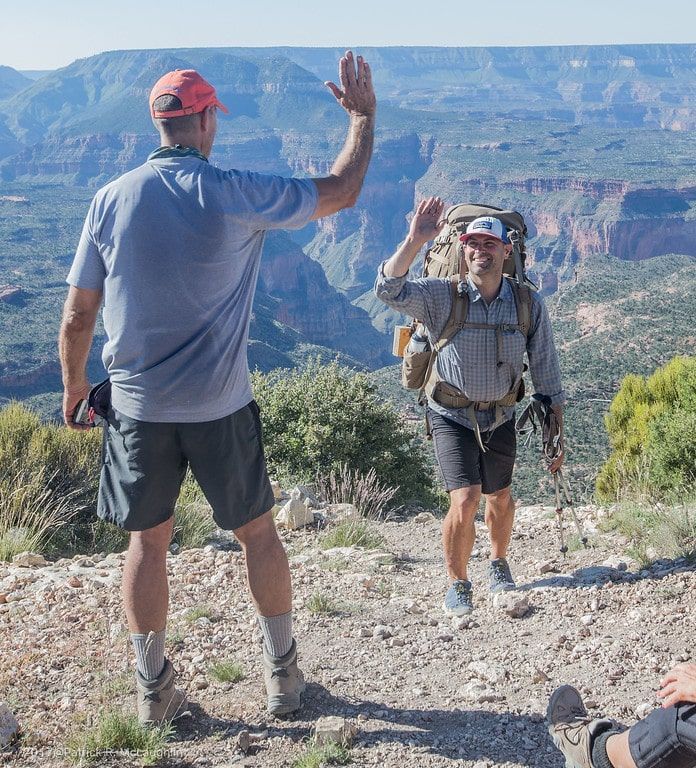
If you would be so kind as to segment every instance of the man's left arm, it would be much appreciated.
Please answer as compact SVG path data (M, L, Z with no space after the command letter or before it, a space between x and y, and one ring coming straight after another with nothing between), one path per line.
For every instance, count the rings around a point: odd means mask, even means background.
M73 423L73 416L79 401L87 398L90 388L86 370L87 362L92 342L97 315L101 304L102 292L98 290L83 289L71 286L64 307L59 336L59 352L64 390L63 397L63 417L67 426L74 429L82 429Z
M550 397L552 409L558 421L560 433L560 452L558 456L549 466L549 472L554 473L561 468L564 459L563 408L565 401L565 393L562 386L559 362L554 342L550 319L543 300L538 296L533 298L532 311L532 325L527 342L527 350L530 372L535 392Z

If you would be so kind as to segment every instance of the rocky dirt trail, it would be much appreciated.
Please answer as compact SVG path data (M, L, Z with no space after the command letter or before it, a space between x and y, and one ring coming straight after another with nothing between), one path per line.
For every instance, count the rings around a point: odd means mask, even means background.
M489 768L493 766L563 766L542 721L548 696L557 685L568 682L580 687L594 715L604 714L631 722L657 705L654 692L659 675L678 662L696 658L694 640L695 566L683 560L661 561L644 570L623 554L626 545L617 535L597 532L599 510L578 509L594 547L560 556L552 509L536 506L519 508L510 559L527 612L517 619L491 604L486 586L487 540L482 522L472 567L476 608L470 622L447 619L440 609L446 585L440 547L440 519L429 514L374 524L386 541L379 550L320 550L317 527L282 533L291 559L295 591L296 631L302 665L309 683L301 711L291 720L272 720L265 715L258 634L245 586L241 552L229 541L170 556L171 604L168 652L190 697L190 716L181 719L160 766L290 766L304 751L317 718L331 714L350 719L358 729L350 754L356 766ZM13 767L70 766L65 749L71 734L85 728L104 708L130 708L133 696L132 659L119 598L120 554L32 566L0 565L0 694L22 726L22 739L0 753L0 760ZM244 667L247 677L235 684L214 682L208 667L217 660L235 660ZM267 734L244 755L238 747L238 735L243 728ZM132 754L99 758L97 766L140 766ZM332 602L335 614L312 613L323 604Z

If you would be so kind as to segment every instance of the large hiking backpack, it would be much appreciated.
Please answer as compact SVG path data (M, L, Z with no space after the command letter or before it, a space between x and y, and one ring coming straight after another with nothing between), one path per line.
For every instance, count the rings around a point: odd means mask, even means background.
M496 331L496 343L501 344L500 336L504 331L520 330L527 338L531 322L531 290L534 286L525 275L525 239L527 229L522 215L515 211L507 211L491 206L472 204L459 204L449 208L445 215L446 225L426 253L422 275L428 277L449 278L452 298L450 314L444 329L432 348L425 327L415 318L405 334L410 338L403 351L402 383L406 388L419 390L419 402L424 405L429 395L445 406L460 408L480 407L451 385L439 380L436 371L435 361L439 351L463 328L491 329ZM466 232L467 225L480 216L495 216L505 225L512 249L504 264L503 273L510 282L517 311L517 324L500 326L467 322L468 306L468 293L458 291L459 281L466 277L466 266L462 256L464 247L458 238ZM522 381L503 398L488 405L500 408L518 403L525 393Z

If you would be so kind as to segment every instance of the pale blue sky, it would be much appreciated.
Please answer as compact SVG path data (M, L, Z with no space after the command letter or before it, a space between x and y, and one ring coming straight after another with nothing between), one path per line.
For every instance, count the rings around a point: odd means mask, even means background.
M0 64L20 69L51 69L67 65L75 59L114 49L214 46L323 46L432 45L461 46L484 45L550 45L670 42L696 42L696 2L692 0L500 0L486 4L467 0L432 1L396 0L345 1L323 0L256 0L248 3L237 0L171 0L163 2L144 0L6 0L2 4ZM492 10L490 14L480 9L488 4Z

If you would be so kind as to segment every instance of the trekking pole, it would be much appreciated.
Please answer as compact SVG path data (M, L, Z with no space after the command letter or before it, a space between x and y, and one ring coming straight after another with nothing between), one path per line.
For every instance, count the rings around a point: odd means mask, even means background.
M564 556L569 550L564 541L563 518L563 506L561 502L561 495L563 495L566 506L568 507L580 541L586 549L588 546L588 539L583 530L575 509L571 495L569 484L560 468L553 474L554 478L556 505L556 514L561 546L560 549Z

